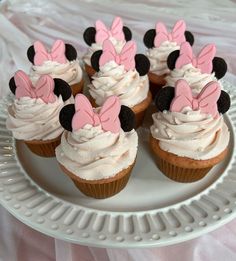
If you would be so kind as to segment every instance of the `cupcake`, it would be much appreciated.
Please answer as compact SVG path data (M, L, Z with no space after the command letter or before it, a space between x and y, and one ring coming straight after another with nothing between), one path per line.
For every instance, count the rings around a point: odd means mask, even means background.
M158 111L152 115L154 123L151 127L150 146L157 163L158 168L169 178L178 182L192 182L202 179L210 170L210 169L223 160L227 154L230 135L228 128L224 121L223 114L230 108L230 98L228 94L222 90L218 82L213 81L207 84L197 96L193 96L191 88L185 80L178 80L175 87L167 87L162 89L156 99L156 104Z
M66 44L61 40L56 40L52 47L50 51L48 52L44 45L40 41L36 41L33 45L28 48L27 54L28 58L32 65L30 72L30 79L34 85L42 75L49 75L53 78L57 78L61 79L65 81L70 85L72 92L74 96L78 93L82 93L84 83L83 79L82 70L80 66L79 62L77 58L77 52L75 48L70 44Z
M146 54L149 59L151 65L149 75L148 73L150 84L150 89L152 93L153 97L155 97L160 88L166 84L165 78L169 73L170 71L167 65L167 58L170 53L176 50L179 50L181 44L187 41L192 45L194 41L193 34L186 30L186 23L182 20L178 20L174 26L172 32L168 32L165 25L161 22L158 22L155 29L151 29L146 32L143 39L145 45L148 49Z
M119 97L121 104L129 107L134 111L136 118L136 127L138 127L142 124L145 112L152 99L151 94L149 91L149 83L147 75L150 65L148 58L142 54L136 54L136 44L134 41L130 41L125 44L120 53L117 53L111 41L107 40L103 42L103 50L94 53L91 58L91 63L93 67L97 72L92 78L92 83L88 86L93 106L101 106L108 96L114 95Z
M68 105L63 108L60 113L60 122L66 131L62 134L61 143L56 149L56 156L62 170L69 176L80 191L87 196L97 198L105 198L113 196L122 190L126 185L135 162L137 152L138 138L137 134L134 129L134 115L131 109L125 106L121 106L118 96L110 96L100 108L93 109L88 99L83 94L78 94L75 98L75 105Z
M53 78L48 75L42 75L37 82L33 85L28 76L22 71L17 71L11 79L9 83L10 89L15 96L15 98L11 106L9 106L8 113L8 117L6 123L7 129L13 132L14 139L23 140L30 150L37 155L44 157L51 157L55 156L55 148L60 144L60 140L63 129L60 124L59 119L59 113L62 107L67 104L74 101L69 85L61 79Z
M175 86L176 81L180 79L186 80L190 86L194 94L198 94L202 89L205 85L212 81L216 81L222 78L225 74L227 70L227 65L223 58L215 57L216 52L216 48L214 44L209 44L202 48L199 54L195 56L191 47L188 42L186 42L181 45L180 50L173 51L168 57L167 62L169 69L171 70L169 75L166 78L166 82L167 86Z
M125 26L123 26L123 22L121 18L119 17L115 17L112 24L111 28L107 28L103 22L99 20L96 21L95 26L96 27L90 27L85 30L83 36L85 43L89 46L88 50L83 59L85 64L85 70L90 78L91 80L91 78L96 71L95 71L91 65L91 57L93 53L102 49L103 42L106 40L110 40L113 44L117 52L119 53L122 49L126 42L127 41L131 40L132 36L132 34L129 28Z

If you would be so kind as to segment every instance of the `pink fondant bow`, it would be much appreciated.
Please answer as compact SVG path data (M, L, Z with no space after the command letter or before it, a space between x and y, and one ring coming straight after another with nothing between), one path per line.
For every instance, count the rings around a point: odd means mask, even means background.
M114 61L118 64L120 65L124 65L124 66L127 71L129 70L133 70L135 67L135 56L137 48L135 43L134 41L130 41L125 44L120 53L117 53L111 41L107 40L105 40L103 44L103 52L101 56L99 61L99 65L102 66L108 62L110 61Z
M91 124L89 125L96 126L101 125L102 129L105 131L109 131L114 133L118 133L120 129L120 125L119 114L121 106L120 103L119 98L115 96L110 96L105 102L101 108L99 113L96 113L93 109L88 99L84 95L80 94L78 94L75 98L75 108L76 112L72 120L72 126L73 130L77 130L84 127L87 124Z
M42 65L45 61L55 61L62 64L66 63L67 60L65 54L65 43L61 40L56 40L52 47L51 52L47 52L47 51L45 47L40 41L36 41L34 44L35 55L34 58L34 64L38 66Z
M113 22L110 30L106 27L102 21L98 20L95 25L96 31L95 39L96 43L98 43L102 44L103 42L111 37L115 38L115 39L120 41L124 41L125 37L123 31L123 23L121 18L120 17L116 17Z
M20 97L40 98L46 103L52 103L55 101L56 97L53 91L54 91L54 81L49 75L45 75L41 76L34 86L32 84L28 76L22 71L20 70L15 73L14 78L16 86L16 90L15 95L17 99L22 98Z
M181 79L176 82L175 91L175 96L170 106L170 111L175 112L181 112L183 108L188 107L192 108L192 110L199 110L204 113L209 114L210 114L214 117L217 117L219 113L218 112L217 102L219 98L221 93L221 89L218 82L214 82L214 81L208 83L196 97L193 97L191 88L186 81Z
M214 57L216 52L216 48L214 44L209 44L207 45L202 49L197 57L194 56L193 51L189 43L185 42L186 43L181 44L180 51L180 55L177 60L176 63L176 68L179 69L183 67L185 65L190 63L195 67L200 69L202 73L211 73L212 71L212 61Z
M177 21L171 33L168 33L168 32L164 24L160 22L156 24L156 35L154 41L154 45L155 47L159 47L161 44L162 43L166 41L175 42L179 45L184 42L186 41L185 36L186 25L184 21L182 20L178 20L180 21Z

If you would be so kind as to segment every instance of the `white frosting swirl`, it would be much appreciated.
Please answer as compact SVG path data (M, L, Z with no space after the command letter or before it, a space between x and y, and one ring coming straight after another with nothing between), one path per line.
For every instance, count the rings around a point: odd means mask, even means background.
M149 59L150 63L150 71L155 74L159 75L163 75L169 73L170 70L169 69L167 65L167 59L169 54L174 51L180 49L180 45L179 47L176 42L165 41L158 47L154 47L147 50L146 54Z
M102 44L97 43L93 43L88 49L87 53L84 55L83 60L86 64L91 66L91 57L94 52L100 50L102 50ZM120 41L114 38L115 37L110 37L109 39L112 43L115 48L117 53L120 53L122 49L126 42L127 41Z
M21 140L50 140L58 137L63 132L63 128L61 126L59 122L59 112L64 105L74 102L74 98L72 97L64 103L61 96L58 97L54 103L50 103L46 104L40 98L34 99L28 97L24 97L15 100L13 104L9 107L8 112L8 117L6 123L7 129L12 130L14 138Z
M149 87L149 83L147 75L143 76L140 76L136 69L128 71L126 71L123 65L118 65L113 60L100 67L100 71L93 76L92 84L89 85L89 90L90 94L95 100L96 104L100 106L105 102L106 98L112 95L115 95L119 97L122 105L132 107L138 104L147 98Z
M211 115L203 114L199 111L193 111L187 107L181 112L171 112L167 111L154 113L152 116L155 123L151 127L151 133L154 138L159 140L159 145L161 149L179 156L199 160L205 160L210 159L218 155L225 150L228 145L230 136L228 128L223 119L222 115L215 119Z
M62 79L68 83L70 85L72 85L78 83L82 80L82 70L81 68L78 60L73 60L75 61L68 61L64 64L61 64L57 62L53 61L46 61L42 64L44 65L36 66L32 66L30 72L30 79L34 85L41 75L49 74L52 78L58 78Z
M190 86L192 90L193 94L199 94L203 87L207 84L212 81L217 81L217 78L216 78L214 73L210 74L205 73L201 73L200 69L196 68L191 64L186 64L188 65L184 65L181 69L175 69L171 71L169 75L165 78L168 86L175 86L176 81L180 79L183 79L187 81Z
M134 163L137 152L138 138L137 133L133 130L126 133L122 130L118 133L105 132L102 130L100 125L95 127L88 124L84 128L74 132L69 132L65 131L62 136L61 143L56 149L56 155L57 159L63 166L74 174L83 179L90 180L98 180L112 177L121 171L127 168Z

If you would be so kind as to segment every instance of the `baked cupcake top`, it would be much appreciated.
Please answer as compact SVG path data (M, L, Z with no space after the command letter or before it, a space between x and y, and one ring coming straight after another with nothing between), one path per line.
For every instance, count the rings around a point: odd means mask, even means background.
M91 63L93 67L97 72L92 78L92 84L88 86L90 94L94 99L97 105L103 104L106 98L112 95L115 95L119 97L122 105L132 107L138 104L147 98L149 87L149 83L147 75L150 65L148 58L142 54L136 54L137 47L135 41L130 41L125 44L120 53L117 53L111 41L107 40L103 42L103 49L94 53L91 58Z
M126 42L132 39L132 34L129 28L125 26L123 26L123 22L121 18L119 17L115 17L112 24L110 28L106 27L106 26L101 20L97 20L95 23L95 27L90 27L85 30L83 36L85 43L89 46L88 51L85 55L83 59L85 63L91 66L91 57L93 53L97 51L102 49L103 42L106 40L110 40L113 44L115 48L118 53L122 50L123 47Z
M224 121L222 114L226 112L230 106L230 97L226 92L222 91L218 82L211 82L207 84L197 96L194 96L190 87L185 80L178 80L175 87L168 87L161 89L159 97L158 95L155 102L159 112L155 113L152 115L154 123L151 127L151 134L155 139L159 140L159 145L161 149L179 156L199 160L203 160L210 159L218 155L226 149L229 142L230 134L227 126Z
M79 62L77 58L77 52L75 48L70 44L66 44L61 40L56 40L52 46L51 50L49 52L46 48L40 41L36 41L33 45L28 48L27 54L28 58L32 65L30 72L30 77L33 83L36 83L40 76L45 75L45 74L49 75L53 78L59 78L65 81L70 85L78 83L82 80L82 70L80 66Z
M167 62L168 66L171 71L169 75L166 77L167 85L174 86L176 81L180 79L185 79L189 84L194 94L198 94L206 84L212 81L216 81L224 76L227 70L227 64L223 59L219 57L215 57L216 52L216 48L214 44L209 44L202 48L199 54L195 56L191 47L189 43L185 42L186 43L181 44L180 50L173 51L168 57Z
M135 123L135 117L131 109L125 106L121 106L118 97L114 96L109 97L105 102L102 107L94 109L87 98L83 94L78 94L75 98L75 105L68 105L63 108L60 113L60 120L61 124L66 130L62 136L61 143L56 149L56 155L58 162L75 175L87 180L95 180L109 178L114 176L121 171L127 168L134 163L137 154L138 136L134 129Z
M171 32L168 32L165 25L161 22L157 22L155 29L151 29L146 32L143 39L145 45L148 49L146 54L149 59L151 65L150 72L159 75L163 75L168 73L169 69L167 65L167 59L169 54L174 51L180 49L181 44L187 41L192 45L194 41L194 38L191 32L186 31L186 26L185 21L179 19L174 26Z
M17 71L11 79L9 83L10 89L15 96L13 103L8 110L8 118L6 124L7 128L13 132L13 136L17 139L24 140L48 140L56 138L64 131L59 122L59 113L62 107L66 104L74 101L73 96L71 96L71 90L68 84L64 81L60 79L54 79L48 75L41 76L34 86L28 76L22 71Z

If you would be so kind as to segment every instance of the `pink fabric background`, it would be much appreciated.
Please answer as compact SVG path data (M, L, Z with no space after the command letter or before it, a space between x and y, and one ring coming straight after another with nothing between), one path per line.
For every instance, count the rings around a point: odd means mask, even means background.
M12 0L12 1L0 1L0 74L1 78L0 85L0 97L8 93L8 81L16 69L28 70L30 65L26 57L26 49L34 40L39 39L48 44L52 43L53 39L60 38L72 43L76 46L80 56L85 52L87 48L82 39L82 31L93 24L94 20L101 18L109 25L114 16L119 15L123 17L125 24L133 30L133 37L138 43L139 52L145 51L142 41L142 36L147 29L154 28L155 21L162 20L170 27L178 18L184 18L187 23L188 29L194 33L196 39L194 48L198 50L204 45L213 42L217 45L217 55L225 58L229 66L229 71L226 77L231 83L236 84L236 79L234 75L236 71L236 36L236 2L228 0L194 1L182 0L156 1L152 0L142 1L120 0L119 4L109 0L99 1L81 1L69 0L64 2L60 1L33 0L27 1ZM62 261L76 261L84 260L89 261L100 260L105 261L136 260L140 261L153 260L183 261L236 260L236 220L213 232L187 242L167 247L147 249L101 249L75 245L48 237L27 227L9 214L4 208L0 207L0 261L32 261L47 261L51 260Z

